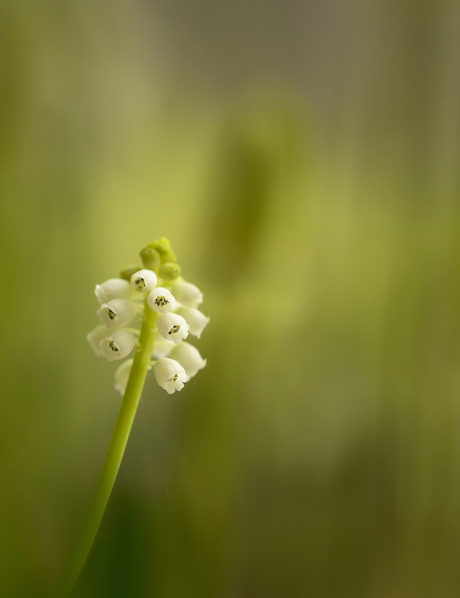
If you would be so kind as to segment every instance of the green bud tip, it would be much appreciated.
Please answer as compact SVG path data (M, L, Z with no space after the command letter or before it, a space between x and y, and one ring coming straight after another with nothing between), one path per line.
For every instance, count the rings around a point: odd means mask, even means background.
M132 275L142 269L142 266L136 265L130 265L126 267L120 272L120 278L121 278L128 281L128 283L131 279Z
M156 251L160 255L161 265L169 262L177 262L177 258L175 252L171 249L171 245L168 239L164 237L160 237L162 238L153 241L147 245L147 247Z
M181 270L180 266L176 263L168 262L160 266L159 273L159 277L165 280L171 281L176 279L180 276Z
M147 246L141 250L140 254L144 267L152 270L157 271L160 265L161 259L159 252L151 247Z

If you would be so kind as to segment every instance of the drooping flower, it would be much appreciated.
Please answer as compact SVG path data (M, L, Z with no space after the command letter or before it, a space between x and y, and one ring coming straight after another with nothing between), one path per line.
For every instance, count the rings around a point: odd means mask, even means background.
M210 318L204 315L202 312L195 308L187 307L184 306L177 309L176 313L184 318L189 326L189 333L199 338L200 338L202 332L209 322Z
M132 350L136 342L135 337L129 331L122 329L116 329L107 336L107 337L100 341L99 345L101 350L101 354L110 361L121 360L128 356Z
M131 284L137 291L148 292L155 288L157 284L158 280L157 275L151 270L145 269L141 269L132 275L130 280Z
M178 302L185 306L195 308L201 304L203 300L203 293L194 284L186 282L182 279L178 279L172 286L172 292Z
M147 301L150 307L155 311L159 313L166 313L172 311L176 306L176 302L174 297L171 292L167 289L162 287L156 287L148 294Z
M167 357L171 351L173 347L178 346L172 341L167 340L159 335L155 335L154 349L152 354L152 358L159 359L163 357Z
M110 334L110 332L107 327L102 325L99 325L86 335L87 341L90 345L91 348L97 356L102 356L102 352L99 343Z
M190 379L196 375L198 371L204 368L206 364L206 359L203 359L198 350L192 345L184 341L173 347L170 353L170 358L176 360L184 369L189 379Z
M188 337L189 326L184 318L180 315L173 313L159 314L157 324L158 330L162 337L168 340L172 340L175 344Z
M100 304L107 303L114 299L127 299L132 295L133 291L131 286L128 281L120 278L114 278L108 280L101 284L96 285L95 292L96 297Z
M115 383L114 385L116 390L122 395L124 394L127 385L133 362L132 358L123 362L117 369L115 373L114 379Z
M134 317L135 313L134 305L131 301L124 299L114 299L106 303L103 303L97 311L97 314L102 324L108 327L119 327L125 325Z
M181 364L174 360L169 358L160 358L154 365L154 373L158 384L168 392L168 394L172 394L177 390L179 391L183 388L184 384L188 379L187 375Z

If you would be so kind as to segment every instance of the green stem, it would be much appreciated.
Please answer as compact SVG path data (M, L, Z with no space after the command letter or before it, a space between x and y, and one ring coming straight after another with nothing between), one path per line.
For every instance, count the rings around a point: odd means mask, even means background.
M82 570L92 546L98 530L121 464L148 370L154 345L154 331L158 314L152 310L145 301L145 309L139 341L139 346L136 352L126 389L101 473L78 543L63 575L56 595L63 598L70 594Z

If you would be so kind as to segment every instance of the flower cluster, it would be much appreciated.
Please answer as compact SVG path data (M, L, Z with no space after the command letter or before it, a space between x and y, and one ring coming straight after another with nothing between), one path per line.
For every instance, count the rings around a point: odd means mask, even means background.
M198 338L210 320L198 308L203 300L203 294L196 286L184 280L180 275L180 267L167 239L162 238L153 242L140 252L144 267L129 267L122 272L120 278L110 279L95 287L95 295L100 305L97 314L101 323L87 335L87 339L95 354L111 361L122 360L129 356L135 346L139 344L137 338L144 311L148 309L158 313L156 324L152 363L157 383L170 394L182 389L185 383L207 364L194 346L184 341L190 334ZM119 366L115 374L115 389L124 394L134 359L128 359Z

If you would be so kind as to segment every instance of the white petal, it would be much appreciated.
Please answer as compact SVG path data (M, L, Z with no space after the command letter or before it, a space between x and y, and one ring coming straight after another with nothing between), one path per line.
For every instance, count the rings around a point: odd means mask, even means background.
M188 307L181 307L176 310L176 313L182 316L186 321L189 326L189 333L199 338L200 338L202 332L209 322L210 318L205 316L204 314L197 309Z
M90 332L89 332L87 336L87 340L91 347L91 348L98 357L102 355L101 347L100 349L99 343L111 333L106 326L99 325Z
M135 344L135 337L128 331L121 329L117 329L112 332L104 339L99 344L102 355L110 361L119 360L123 359L129 355Z
M167 358L161 358L154 365L154 371L155 377L159 385L166 390L169 394L173 394L176 390L180 391L183 387L185 382L188 380L187 375L183 367L175 360Z
M203 294L194 284L186 282L182 279L178 279L174 284L172 288L172 292L178 302L186 306L196 308L202 303L203 299Z
M121 364L117 369L114 376L115 382L115 388L122 396L125 392L126 388L130 374L133 362L133 359L128 359Z
M179 343L188 336L189 325L182 316L172 313L160 314L157 323L158 330L162 337L167 340L171 340L175 343Z
M169 356L171 349L176 346L176 343L165 339L159 335L155 335L154 350L153 348L152 359L158 359Z
M127 280L115 278L114 279L110 279L99 285L96 285L95 290L95 294L100 304L109 302L114 299L127 299L132 295L133 291L131 286Z
M125 325L134 317L135 313L134 307L131 301L124 299L115 299L101 305L101 307L97 310L97 314L100 319L102 324L109 327L119 327Z
M156 287L158 281L157 276L152 270L145 269L141 269L135 273L131 276L131 284L136 290L141 291L147 292L151 290Z
M149 294L147 298L148 303L151 309L159 313L166 313L171 311L176 308L176 302L174 297L168 289L161 287L155 287Z
M207 360L202 358L198 350L192 345L187 342L182 342L174 346L170 353L170 357L180 363L183 367L189 379L196 375L197 372L205 367Z

